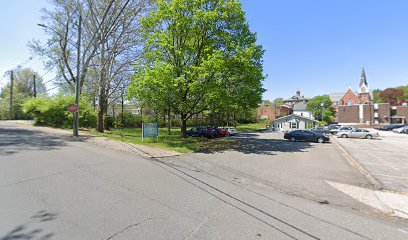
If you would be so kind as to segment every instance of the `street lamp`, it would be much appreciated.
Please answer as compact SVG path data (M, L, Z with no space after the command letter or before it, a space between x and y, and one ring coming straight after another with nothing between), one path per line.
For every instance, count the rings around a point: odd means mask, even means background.
M320 104L322 109L321 110L321 121L323 121L324 105L323 101L321 104Z

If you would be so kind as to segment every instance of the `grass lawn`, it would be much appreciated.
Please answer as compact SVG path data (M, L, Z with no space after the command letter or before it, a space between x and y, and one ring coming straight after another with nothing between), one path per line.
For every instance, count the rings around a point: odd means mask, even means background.
M175 128L171 129L171 135L168 135L168 131L167 128L159 128L159 138L157 142L156 138L149 137L144 139L142 143L142 132L141 128L136 129L114 129L100 133L95 130L91 130L90 133L97 136L101 136L120 141L151 146L175 151L183 153L192 152L212 152L230 149L232 145L237 139L227 137L211 139L194 137L190 137L186 139L181 138L180 128ZM239 125L236 129L240 132L250 132L265 129L265 124L246 124L244 125Z

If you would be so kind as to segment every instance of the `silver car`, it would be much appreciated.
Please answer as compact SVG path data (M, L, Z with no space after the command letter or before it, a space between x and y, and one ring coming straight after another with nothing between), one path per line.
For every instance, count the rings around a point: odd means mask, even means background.
M364 129L360 129L356 128L358 129L354 129L347 131L343 131L338 133L338 136L344 138L361 138L372 139L373 137L377 137L379 136L378 132L375 132Z
M330 133L334 135L338 134L339 132L350 131L356 128L348 126L346 127L347 126L339 128L338 129L334 129L330 130Z

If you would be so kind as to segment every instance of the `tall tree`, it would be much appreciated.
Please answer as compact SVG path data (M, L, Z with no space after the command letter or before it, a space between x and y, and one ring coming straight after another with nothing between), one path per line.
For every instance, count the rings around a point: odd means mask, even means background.
M319 96L316 96L309 100L307 103L306 109L312 112L312 113L316 119L320 119L322 121L331 122L333 117L334 117L334 113L333 104L328 95L323 95Z
M134 52L140 49L140 45L138 29L140 16L148 9L151 0L86 0L70 1L51 0L52 9L43 9L45 24L40 24L49 36L48 42L44 45L37 41L30 42L30 47L36 53L43 56L47 67L57 69L62 78L72 91L75 87L76 75L78 74L81 88L82 90L86 81L91 80L87 76L90 71L96 78L98 82L86 85L95 91L95 84L98 88L98 94L94 98L98 103L98 131L103 131L104 115L107 111L109 95L119 89L114 85L122 80L117 77L124 71L128 71L132 68L132 64L139 55ZM76 59L78 35L78 17L82 15L82 31L80 55L80 63ZM80 73L76 73L76 64L80 65ZM94 91L90 94L94 96Z
M400 102L404 101L404 94L403 90L398 89L394 88L388 88L383 91L379 93L379 97L385 101L383 102L389 103L392 105L399 105L400 103Z
M23 68L25 69L20 69L14 72L13 96L13 100L12 115L14 119L25 119L30 116L23 112L22 105L25 101L35 96L41 96L47 94L46 88L41 77L38 73L29 68ZM0 90L0 119L7 119L11 116L9 115L10 99L10 82L5 87ZM33 85L35 80L35 86Z
M240 4L238 0L180 0L176 1L164 0L156 1L157 8L149 13L142 21L146 39L144 55L144 61L137 66L129 91L129 95L148 105L164 109L169 109L180 116L182 137L186 137L186 122L193 116L209 109L213 109L230 107L234 111L239 108L255 107L260 102L263 91L262 84L264 77L262 73L262 59L263 51L261 46L256 44L256 35L250 31Z

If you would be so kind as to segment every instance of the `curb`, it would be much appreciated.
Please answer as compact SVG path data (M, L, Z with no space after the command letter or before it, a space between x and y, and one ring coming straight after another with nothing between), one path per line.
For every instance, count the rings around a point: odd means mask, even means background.
M356 169L373 185L374 189L378 190L382 189L382 186L380 182L366 169L355 159L352 156L335 138L336 137L332 137L334 143L335 142L338 147L343 151L344 155L344 156L351 166L352 166Z

